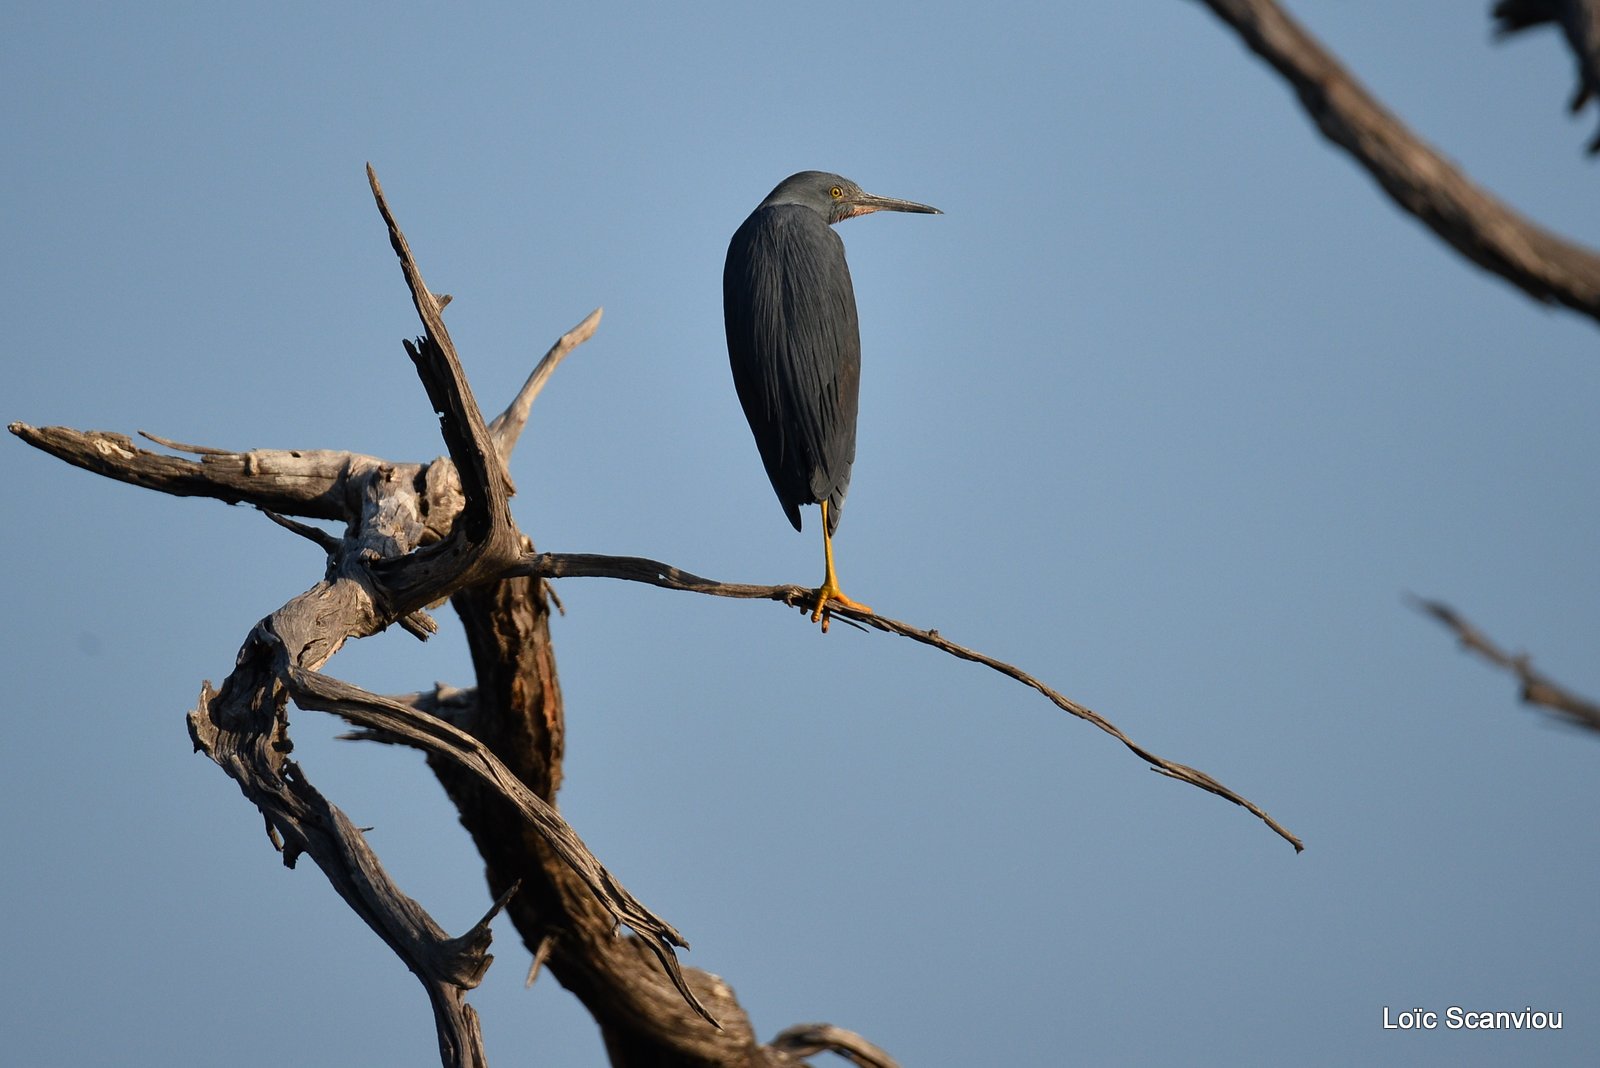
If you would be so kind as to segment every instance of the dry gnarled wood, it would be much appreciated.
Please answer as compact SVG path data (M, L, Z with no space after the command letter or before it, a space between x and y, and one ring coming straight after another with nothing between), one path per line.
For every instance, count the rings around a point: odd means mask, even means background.
M482 580L519 557L526 542L511 522L504 459L478 411L439 315L440 302L427 291L373 175L372 187L428 333L406 347L437 411L451 461L399 465L355 453L269 449L240 453L147 437L195 459L143 450L123 435L11 424L12 433L60 458L103 475L177 495L201 495L254 504L280 525L314 542L330 556L327 577L255 625L221 689L205 686L188 722L195 745L228 772L263 814L287 865L310 855L351 908L386 941L423 983L433 1004L443 1064L485 1064L478 1020L462 996L479 982L490 961L488 919L518 896L516 881L501 889L490 914L463 937L450 938L391 881L359 830L290 762L286 701L330 711L408 741L477 777L509 804L599 909L607 938L621 922L636 931L662 979L688 1009L712 1021L678 967L672 946L684 944L678 933L638 903L593 856L560 817L472 739L411 707L392 705L317 671L349 638L369 636L398 621L423 638L432 628L422 606ZM342 539L286 516L343 520L347 531ZM499 421L509 428L527 417L525 406Z
M1468 179L1456 166L1423 141L1377 101L1341 64L1272 0L1203 0L1207 6L1291 84L1305 109L1325 136L1349 152L1396 202L1469 259L1541 301L1560 304L1600 321L1600 255L1538 226Z
M353 453L293 450L230 451L145 435L185 457L143 449L125 435L11 424L12 434L79 467L158 491L248 503L328 554L327 577L255 625L221 689L205 686L188 722L195 745L232 776L266 818L269 834L288 865L310 855L343 899L418 974L433 1005L443 1064L483 1065L480 1023L463 997L490 964L488 919L504 907L522 932L544 931L528 941L594 1012L616 1063L738 1065L766 1062L731 989L713 975L680 967L672 948L685 940L627 893L548 804L560 776L561 706L544 616L544 583L534 579L495 580L531 546L509 517L511 481L504 465L540 388L560 359L595 329L598 311L558 341L492 429L482 418L439 314L444 302L428 290L371 169L369 180L427 333L405 346L437 412L450 460L399 464ZM288 699L305 708L331 711L360 726L362 735L421 747L479 843L500 842L511 863L485 847L497 901L487 917L460 938L450 938L391 881L360 831L289 762ZM396 621L424 639L434 628L422 607L452 595L471 636L496 635L506 644L478 659L479 688L397 703L346 684L318 670L347 640L377 633ZM340 538L289 516L342 521ZM519 634L515 625L528 617L538 625ZM482 734L502 744L498 752L482 744Z
M358 726L381 733L387 740L399 741L456 764L516 806L558 856L619 921L640 934L691 1007L713 1026L720 1026L690 990L672 948L689 946L677 931L639 903L598 861L555 810L509 771L483 744L440 719L420 714L414 707L371 694L338 679L292 667L286 671L290 695L299 707L331 712Z

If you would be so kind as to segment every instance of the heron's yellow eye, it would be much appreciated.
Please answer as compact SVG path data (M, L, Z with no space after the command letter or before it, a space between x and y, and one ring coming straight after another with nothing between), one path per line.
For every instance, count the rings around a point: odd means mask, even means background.
M835 199L840 199L843 194L842 188L836 185L830 189L830 195Z

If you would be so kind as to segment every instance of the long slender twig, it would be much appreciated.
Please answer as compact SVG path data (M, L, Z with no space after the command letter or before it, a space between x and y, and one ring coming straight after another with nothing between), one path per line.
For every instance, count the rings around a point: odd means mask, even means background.
M1600 733L1600 704L1576 694L1533 669L1531 657L1526 654L1510 654L1504 651L1454 609L1442 602L1413 596L1409 598L1415 607L1439 621L1456 635L1462 647L1517 677L1521 684L1521 699L1567 722Z
M1102 715L1068 698L1020 668L942 637L937 630L925 630L891 618L852 609L839 609L841 615L860 624L925 644L958 658L981 664L1039 692L1062 710L1092 724L1113 737L1158 772L1214 794L1246 809L1300 852L1304 843L1258 806L1200 770L1165 759L1138 744ZM698 576L661 562L639 557L616 557L591 554L530 553L508 572L549 578L602 577L639 582L663 588L724 597L773 600L795 607L808 608L815 591L792 585L770 586L724 583Z
M319 528L299 522L265 508L258 509L277 525L310 541L331 556L342 549L342 540Z

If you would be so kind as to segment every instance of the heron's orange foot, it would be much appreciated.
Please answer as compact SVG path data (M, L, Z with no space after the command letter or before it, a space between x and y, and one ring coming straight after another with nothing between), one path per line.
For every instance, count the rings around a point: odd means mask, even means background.
M835 607L853 610L867 614L872 614L872 609L866 604L856 601L844 595L837 585L825 585L816 591L816 599L811 619L813 623L820 622L823 633L828 631L830 613Z

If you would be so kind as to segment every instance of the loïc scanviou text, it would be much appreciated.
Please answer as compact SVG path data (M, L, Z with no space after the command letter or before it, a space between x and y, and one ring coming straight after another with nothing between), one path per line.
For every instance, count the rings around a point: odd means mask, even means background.
M1563 1013L1559 1011L1536 1010L1529 1006L1516 1010L1473 1010L1454 1005L1440 1011L1418 1007L1398 1010L1383 1006L1382 1027L1387 1030L1434 1030L1442 1027L1453 1030L1559 1030L1563 1028Z

